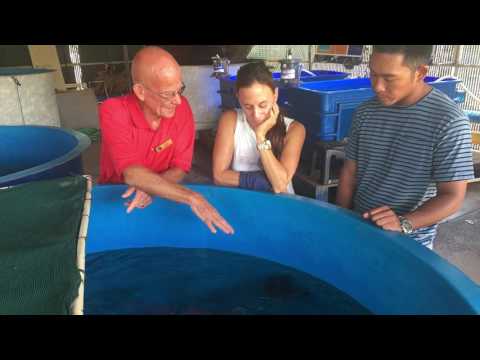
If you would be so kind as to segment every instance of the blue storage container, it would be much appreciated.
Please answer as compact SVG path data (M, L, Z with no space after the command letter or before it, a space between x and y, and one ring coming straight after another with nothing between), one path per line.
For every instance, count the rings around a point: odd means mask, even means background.
M359 105L374 96L369 77L331 81L305 83L296 88L289 89L288 99L282 105L287 111L287 115L301 122L306 126L307 136L310 140L339 141L345 138L348 134L354 111ZM451 79L445 79L436 83L437 77L426 77L425 82L445 93L456 102L464 101L463 93L457 92L456 86L461 80Z
M228 76L230 77L220 78L220 88L219 92L222 100L222 108L231 108L240 107L235 95L235 90L236 76ZM300 80L300 84L318 81L323 81L344 79L350 74L343 72L319 70L310 71L315 75L312 75L305 71L302 71ZM279 97L278 101L281 105L287 101L288 101L290 87L285 87L280 84L281 72L273 72L272 76L276 84L279 88Z
M468 117L470 122L473 123L480 124L480 111L476 111L466 110L464 112L467 116Z

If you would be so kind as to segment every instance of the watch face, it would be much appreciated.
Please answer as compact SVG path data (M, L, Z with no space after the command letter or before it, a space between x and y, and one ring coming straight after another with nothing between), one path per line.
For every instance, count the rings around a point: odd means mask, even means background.
M408 222L407 225L407 232L410 233L414 230L413 229L412 225Z
M257 148L260 150L267 150L271 149L271 144L269 140L265 140L265 141L257 145Z
M410 234L413 230L412 224L406 219L404 218L402 218L401 222L401 226L404 233Z

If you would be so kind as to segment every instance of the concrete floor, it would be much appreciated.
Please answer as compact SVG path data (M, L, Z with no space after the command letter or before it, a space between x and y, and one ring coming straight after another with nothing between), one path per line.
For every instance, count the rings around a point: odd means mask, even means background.
M469 184L466 197L462 207L457 213L448 218L439 225L438 233L434 251L461 270L474 281L480 285L480 182ZM196 146L194 157L192 164L192 171L187 175L185 183L211 183L211 153L203 146ZM92 144L83 155L84 172L91 175L96 179L99 173L99 162L100 144ZM480 161L480 154L475 154L475 161Z
M469 184L466 197L462 207L458 212L439 225L437 238L434 250L440 255L456 266L465 273L480 286L480 182Z

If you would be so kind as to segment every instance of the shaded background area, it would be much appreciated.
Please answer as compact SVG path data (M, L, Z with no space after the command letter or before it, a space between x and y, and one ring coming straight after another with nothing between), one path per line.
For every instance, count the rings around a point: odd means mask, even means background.
M218 55L221 57L226 57L230 60L232 64L246 62L248 58L246 58L253 46L254 45L159 45L171 53L176 58L180 65L184 66L197 65L211 65L212 63L211 57Z
M79 53L81 61L82 79L88 86L94 89L96 96L102 96L106 86L108 96L117 96L125 93L129 90L130 82L129 66L135 55L144 45L101 45L79 45ZM162 47L173 55L181 66L212 66L212 56L228 57L232 64L245 62L252 45L172 45L154 44ZM65 65L71 63L68 45L57 45L57 50L60 62ZM75 83L74 66L63 66L62 71L66 83ZM22 51L18 48L17 52Z

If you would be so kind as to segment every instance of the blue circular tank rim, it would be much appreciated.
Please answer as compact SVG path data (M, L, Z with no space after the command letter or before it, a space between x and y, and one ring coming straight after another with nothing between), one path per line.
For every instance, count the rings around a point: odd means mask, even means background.
M404 241L404 235L394 232L390 232L377 228L379 232L382 232L385 236L390 238L397 245L401 247L406 251L429 266L432 270L443 278L451 287L471 308L476 314L480 314L480 286L478 285L463 272L433 251L413 241ZM321 202L317 200L296 195L288 194L282 194L280 196L300 199L307 203L311 203L317 206L338 210L337 206L329 203ZM342 208L341 211L348 213L352 217L363 220L361 216L351 210Z
M451 264L433 251L413 241L405 241L404 236L394 232L387 232L372 225L380 233L390 238L393 242L418 259L424 261L430 268L444 279L459 295L471 308L476 314L480 314L480 287L474 282L464 273L455 266ZM328 203L297 195L289 194L281 194L277 196L300 200L305 203L309 203L317 207L321 207L337 211L339 210L338 206ZM188 187L196 191L213 187L208 185L199 185L189 184ZM360 215L350 210L341 208L341 211L346 213L351 217L363 220Z
M59 131L74 137L77 141L77 145L72 150L61 156L45 163L23 170L0 177L0 184L9 182L26 177L42 172L63 164L81 155L82 152L90 146L91 142L90 138L86 135L80 132L73 130L51 126L33 125L4 125L5 127L18 128L23 128L27 127L36 128L55 131Z
M54 72L55 70L43 68L21 68L7 67L4 67L0 68L0 76L15 76L30 75L41 74L45 73Z

